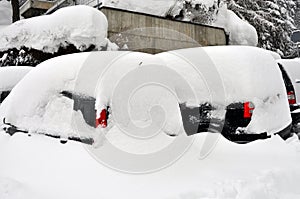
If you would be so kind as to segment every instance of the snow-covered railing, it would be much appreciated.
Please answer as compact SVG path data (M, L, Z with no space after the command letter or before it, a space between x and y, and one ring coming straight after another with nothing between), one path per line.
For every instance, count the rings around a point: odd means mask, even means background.
M94 7L98 7L102 5L103 1L104 0L76 0L75 3L77 5L86 5Z

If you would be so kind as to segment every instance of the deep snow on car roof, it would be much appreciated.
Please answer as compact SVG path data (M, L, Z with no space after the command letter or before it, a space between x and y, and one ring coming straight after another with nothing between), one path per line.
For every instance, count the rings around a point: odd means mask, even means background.
M33 67L25 66L8 66L6 67L0 67L0 92L3 91L10 91Z

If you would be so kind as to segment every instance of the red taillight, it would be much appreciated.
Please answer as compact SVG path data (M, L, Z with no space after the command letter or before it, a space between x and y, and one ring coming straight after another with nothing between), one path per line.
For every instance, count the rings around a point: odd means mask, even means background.
M291 104L296 104L296 99L295 95L293 91L290 91L287 93L288 99L289 104L293 105Z
M105 109L103 109L100 114L100 117L98 118L96 118L96 127L100 126L99 125L103 128L106 128L107 126L107 110Z
M245 102L244 105L244 118L251 118L254 108L255 108L253 103L251 102Z

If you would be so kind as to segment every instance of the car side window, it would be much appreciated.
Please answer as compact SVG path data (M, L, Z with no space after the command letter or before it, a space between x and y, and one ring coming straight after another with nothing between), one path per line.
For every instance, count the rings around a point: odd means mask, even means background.
M0 102L1 104L8 95L9 95L10 91L4 91L2 92L1 93L0 98Z
M285 86L286 86L287 91L294 91L294 89L292 83L292 82L289 77L287 73L281 64L278 63L278 65L281 71Z

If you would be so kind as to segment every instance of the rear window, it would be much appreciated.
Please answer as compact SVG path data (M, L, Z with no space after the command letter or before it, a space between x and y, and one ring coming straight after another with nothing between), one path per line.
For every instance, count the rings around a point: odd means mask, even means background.
M0 92L0 102L1 104L8 95L9 95L10 91L2 91L4 92Z
M281 64L278 64L281 71L285 86L287 90L287 92L291 91L295 91L294 90L292 83L292 82L289 77L287 73Z

